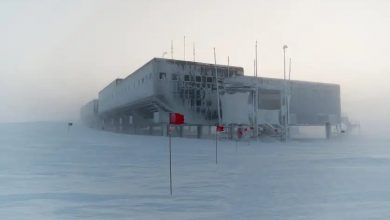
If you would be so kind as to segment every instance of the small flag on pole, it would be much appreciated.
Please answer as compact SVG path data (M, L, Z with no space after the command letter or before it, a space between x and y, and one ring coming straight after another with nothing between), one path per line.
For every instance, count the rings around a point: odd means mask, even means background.
M224 132L224 126L220 125L217 125L216 127L216 131L219 132Z
M183 124L184 122L184 115L183 115L179 113L170 113L169 118L170 124L177 125Z

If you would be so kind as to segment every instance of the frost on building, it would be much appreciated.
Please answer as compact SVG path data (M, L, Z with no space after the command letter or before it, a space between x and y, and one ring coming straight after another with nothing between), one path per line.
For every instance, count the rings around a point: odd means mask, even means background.
M80 110L80 117L81 119L84 124L89 126L90 127L98 127L100 124L100 120L98 114L98 100L96 99L93 100L85 104Z
M99 102L98 115L102 122L100 127L108 130L128 132L140 132L149 129L151 133L155 129L165 129L166 125L168 112L179 112L185 115L185 120L186 124L195 126L208 125L213 125L217 123L217 83L222 90L224 79L236 76L243 75L243 68L237 67L201 63L166 59L155 58L150 61L124 79L116 79L99 92L98 98ZM216 79L216 70L218 76Z
M279 79L265 78L261 77L257 78L248 76L240 76L225 80L224 85L224 89L221 95L221 100L223 113L222 120L225 125L243 125L252 126L256 124L265 129L272 127L281 128L284 120L288 120L288 125L295 126L309 125L320 126L329 123L333 125L338 125L341 121L340 89L339 85L322 83L299 81L294 80L286 81Z
M245 77L243 67L238 67L168 59L154 58L125 78L121 79L116 79L100 91L98 95L98 100L94 101L96 109L91 110L89 103L81 109L81 118L88 124L93 121L93 126L101 129L129 133L139 133L162 134L166 133L167 118L168 112L178 112L185 115L185 126L180 128L179 134L191 129L200 136L206 132L210 132L210 127L218 124L218 97L220 102L221 123L227 126L241 125L260 126L280 126L287 110L284 97L288 90L290 103L288 110L289 124L309 124L314 125L326 123L338 124L340 120L340 89L338 85L309 82L295 81L289 82L287 91L285 81L278 79ZM220 95L217 95L217 85L218 89ZM94 120L90 118L99 118Z

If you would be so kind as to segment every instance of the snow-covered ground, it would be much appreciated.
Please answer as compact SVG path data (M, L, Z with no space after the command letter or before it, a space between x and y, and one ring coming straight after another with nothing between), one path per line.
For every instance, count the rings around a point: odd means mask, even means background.
M26 123L24 124L0 124L0 219L8 220L39 219L238 219L311 219L390 219L390 141L385 139L366 139L323 141L319 140L307 141L295 141L285 144L277 142L241 143L222 141L219 148L219 163L215 164L215 155L214 140L203 140L180 138L173 138L173 176L174 190L172 198L169 193L168 138L159 137L124 135L92 130L76 126L67 133L66 124L54 123Z

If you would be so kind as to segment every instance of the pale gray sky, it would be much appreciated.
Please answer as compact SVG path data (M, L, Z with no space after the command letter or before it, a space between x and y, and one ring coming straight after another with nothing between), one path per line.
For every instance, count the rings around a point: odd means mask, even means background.
M158 57L170 49L170 40L174 41L174 58L183 58L183 34L187 37L187 59L192 59L192 42L196 43L196 56L198 61L213 62L212 48L216 46L218 63L226 63L228 54L233 65L243 66L247 74L252 74L255 40L259 40L259 51L260 75L271 77L282 77L283 65L282 44L289 44L288 55L293 61L292 75L294 79L339 83L342 87L343 110L358 119L372 112L378 121L381 114L389 120L390 103L389 70L390 2L385 0L245 0L234 1L224 0L159 0L140 1L100 0L47 0L25 1L1 0L0 5L0 102L0 122L48 120L73 120L78 118L79 106L97 96L98 91L115 78L124 77L153 57ZM383 107L379 107L380 102L384 103Z

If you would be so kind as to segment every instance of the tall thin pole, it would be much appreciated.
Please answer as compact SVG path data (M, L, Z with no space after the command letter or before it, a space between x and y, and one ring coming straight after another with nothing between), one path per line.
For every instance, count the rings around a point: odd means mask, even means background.
M171 59L173 59L173 40L171 40Z
M289 58L289 66L288 83L288 90L287 107L287 125L290 126L290 109L291 93L291 89L292 91L291 84L291 58ZM290 135L290 134L291 133L288 133L288 139ZM287 131L289 132L289 130Z
M195 43L193 43L193 60L195 63Z
M258 102L259 98L258 87L258 45L256 40L255 51L255 55L256 63L255 61L256 67L256 88L255 86L256 92L256 98L254 103L256 111L255 112L255 123L254 130L255 128L256 141L258 138L258 107L259 109Z
M184 48L183 46L184 50L184 62L186 60L186 56L185 58L186 52L186 38L184 35Z
M229 56L227 57L228 65L227 69L228 73L228 77L230 77L230 60Z
M216 132L215 147L215 163L218 164L218 131L216 128Z
M254 129L256 126L257 111L256 110L256 85L254 85L254 87L252 91L254 92L252 92L253 106L253 118L252 125ZM256 82L256 57L254 60L254 82Z
M216 81L217 101L217 108L218 120L218 124L216 128L216 134L215 151L215 159L216 165L218 162L218 126L222 125L221 124L220 111L220 105L219 88L218 79L217 66L216 55L216 51L214 47L214 52L215 70L215 77Z
M214 47L214 55L215 67L215 71L216 85L217 89L216 87L217 93L217 102L218 124L219 125L221 124L220 109L220 105L219 88L218 79L217 66L216 55L216 51Z
M283 121L284 123L283 141L287 141L287 134L288 130L287 119L287 101L286 80L286 49L288 48L287 45L284 45L283 48L283 55L284 61L283 59L284 67L284 101L284 117Z
M286 68L285 53L285 49L286 49L284 45L283 50L283 66L284 70L283 68L284 74L284 78L283 78L285 82L286 78Z
M255 49L255 75L257 78L257 70L258 66L257 51L257 42L256 40Z
M170 194L172 197L172 190L173 192L172 187L172 157L171 142L171 136L170 125L168 125L169 141L169 161L170 177Z

